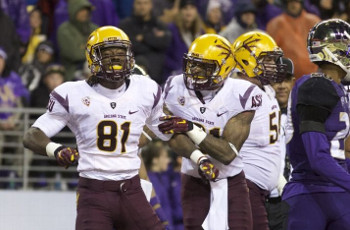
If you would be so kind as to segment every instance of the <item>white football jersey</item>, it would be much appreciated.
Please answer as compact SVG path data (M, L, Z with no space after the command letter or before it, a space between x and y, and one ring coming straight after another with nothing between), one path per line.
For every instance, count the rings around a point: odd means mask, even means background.
M256 86L247 81L229 78L225 81L224 86L221 88L210 102L203 104L195 95L194 91L187 89L184 83L183 77L181 74L168 79L163 92L165 104L171 112L175 115L191 121L199 125L204 128L206 132L218 137L222 135L225 126L229 119L244 111L251 110L256 110L263 103L262 98L262 90ZM225 178L234 176L241 172L243 168L242 160L240 156L236 157L229 165L225 165L209 156L210 159L219 170L219 178ZM197 165L189 159L183 158L181 172L199 178Z
M240 150L240 153L243 158L245 177L258 185L262 189L270 191L277 186L278 178L280 173L281 161L281 151L280 128L280 109L277 101L275 97L275 92L271 86L265 86L262 98L263 102L261 107L256 110L254 118L251 124L250 134Z
M137 174L140 166L140 159L138 155L138 145L140 136L143 130L144 125L147 125L157 136L163 140L169 140L171 136L162 134L158 131L159 117L164 115L162 108L163 104L161 89L153 80L139 75L131 75L127 89L119 94L119 96L113 97L116 90L107 89L98 84L92 87L85 81L67 82L59 86L51 93L47 111L32 126L39 128L49 137L56 135L66 124L75 135L80 156L78 167L81 176L93 179L108 180L118 180L130 178Z

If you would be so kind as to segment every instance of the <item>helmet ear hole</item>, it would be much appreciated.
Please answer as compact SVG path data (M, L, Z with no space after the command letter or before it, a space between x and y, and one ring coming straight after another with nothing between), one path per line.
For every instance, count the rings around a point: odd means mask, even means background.
M242 60L243 64L247 66L249 66L249 62L247 60L243 59Z

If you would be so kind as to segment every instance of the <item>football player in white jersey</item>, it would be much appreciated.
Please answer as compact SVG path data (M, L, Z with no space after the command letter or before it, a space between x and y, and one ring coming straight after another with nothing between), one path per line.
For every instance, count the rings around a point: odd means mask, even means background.
M248 32L237 38L232 47L234 58L237 64L237 68L240 72L237 75L239 79L244 79L251 82L259 87L263 90L262 98L263 102L261 106L256 110L254 118L252 122L249 136L241 148L240 153L243 158L244 170L249 188L250 200L252 209L253 225L253 230L269 230L267 214L265 207L265 201L271 190L278 185L279 177L284 175L280 174L281 160L280 119L280 110L279 105L275 97L275 90L271 87L270 82L279 82L283 80L285 76L286 65L281 63L283 52L269 35L263 32Z
M271 85L274 89L276 93L276 98L279 104L281 111L280 129L281 145L281 173L283 173L284 177L280 177L281 181L278 186L271 191L269 196L266 202L266 208L268 216L270 230L278 230L283 228L283 224L286 217L287 209L287 205L284 204L281 199L283 188L285 184L283 180L289 181L290 167L288 155L286 155L285 127L287 122L287 109L288 101L290 93L295 81L294 72L294 66L292 61L288 58L282 57L282 63L286 64L286 76L282 82L272 82Z
M61 85L52 91L46 113L40 116L24 136L24 145L35 152L44 155L55 158L60 165L67 167L78 162L79 180L77 195L77 210L76 229L94 229L98 230L127 229L131 230L142 229L165 229L153 210L141 188L139 175L140 161L138 154L138 142L145 124L164 141L170 138L158 131L159 117L163 116L161 88L152 80L143 76L131 74L134 64L134 59L131 49L131 44L127 35L121 30L112 26L103 26L92 32L88 39L86 47L86 56L92 75L87 81L67 82ZM51 142L50 138L55 135L66 125L70 128L75 135L79 154L76 149L68 148L58 143Z
M163 91L165 105L172 115L161 119L165 122L159 126L160 130L165 133L176 133L168 144L179 154L184 156L182 166L182 203L185 229L252 229L251 211L248 190L243 170L242 158L239 151L248 135L255 112L262 105L262 89L244 80L228 78L235 64L231 50L231 44L221 36L213 34L207 34L199 37L193 42L184 58L183 69L183 75L173 76L167 80ZM211 181L201 179L202 174Z

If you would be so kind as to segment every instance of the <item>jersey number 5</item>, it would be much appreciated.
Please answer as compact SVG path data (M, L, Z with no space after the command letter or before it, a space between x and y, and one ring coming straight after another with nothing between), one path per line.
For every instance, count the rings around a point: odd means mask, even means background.
M269 113L270 127L270 144L274 144L278 139L279 131L280 121L280 113L274 112L270 114Z
M104 120L99 123L97 129L97 146L99 150L105 151L112 152L116 150L118 141L117 139L118 131L118 126L116 122L114 121L108 120ZM130 122L124 122L119 128L123 131L121 139L121 153L125 153L126 152L126 148L125 144L128 138L130 131Z

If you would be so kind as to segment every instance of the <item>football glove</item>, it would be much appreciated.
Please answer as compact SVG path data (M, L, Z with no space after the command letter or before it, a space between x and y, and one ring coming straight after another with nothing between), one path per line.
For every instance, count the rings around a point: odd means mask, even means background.
M215 166L208 158L204 157L199 161L198 167L198 171L203 180L216 181L217 177L218 179L219 171Z
M168 115L169 116L164 116L159 118L160 121L165 121L157 126L162 133L166 134L183 133L185 133L192 130L193 128L193 124L192 122L187 120L180 117L179 117Z
M67 169L69 166L77 164L79 158L79 154L77 150L74 148L67 147L63 146L61 146L55 150L54 154L56 158L57 163L61 166L65 167Z

